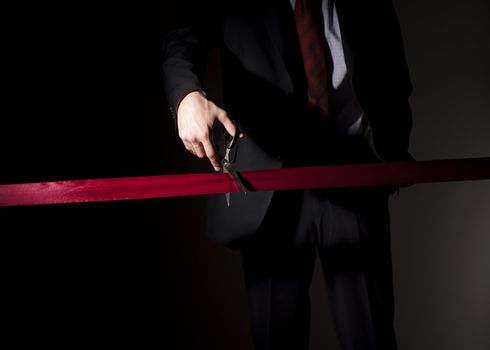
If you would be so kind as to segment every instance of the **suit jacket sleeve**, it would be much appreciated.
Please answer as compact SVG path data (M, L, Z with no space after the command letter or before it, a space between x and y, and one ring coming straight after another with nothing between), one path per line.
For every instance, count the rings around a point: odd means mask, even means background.
M180 25L168 32L163 41L161 66L164 83L164 87L172 116L174 120L174 127L177 132L177 111L180 101L189 93L193 91L203 91L202 75L205 67L207 53L221 41L221 8L218 1L198 1L193 1L188 15L183 18Z

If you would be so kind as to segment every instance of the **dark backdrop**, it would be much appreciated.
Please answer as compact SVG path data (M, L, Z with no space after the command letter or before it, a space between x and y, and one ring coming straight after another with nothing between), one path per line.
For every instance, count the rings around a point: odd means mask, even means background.
M205 196L140 201L0 209L2 301L3 342L14 341L20 347L27 344L64 348L75 345L159 349L251 349L250 332L238 255L203 238ZM2 102L0 179L2 183L212 171L206 161L193 158L177 140L163 93L158 64L161 37L174 23L189 1L174 2L154 1L128 3L87 1L38 3L24 2L4 7L2 33ZM488 181L417 185L403 190L391 200L396 304L396 325L401 349L490 349L490 217L490 185ZM489 2L485 0L452 1L432 0L395 0L403 31L408 60L415 89L411 102L415 118L410 151L419 159L490 156L490 47ZM312 349L338 348L330 319L321 276L317 268L311 291L313 300ZM219 98L219 73L213 51L206 76L213 97Z

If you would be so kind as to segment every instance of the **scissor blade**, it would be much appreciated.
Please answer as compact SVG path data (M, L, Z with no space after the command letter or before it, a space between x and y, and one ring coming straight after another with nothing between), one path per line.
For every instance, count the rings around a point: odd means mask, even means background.
M229 172L232 176L234 181L238 186L242 192L246 193L247 192L246 188L240 178L237 172L233 169L230 169L229 167Z

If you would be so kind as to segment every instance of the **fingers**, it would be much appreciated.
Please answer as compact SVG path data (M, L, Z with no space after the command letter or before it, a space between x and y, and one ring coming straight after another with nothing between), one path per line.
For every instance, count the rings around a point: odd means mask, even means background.
M234 122L229 118L228 114L224 111L222 113L218 114L217 118L224 126L227 131L230 135L235 135L236 131L236 126ZM243 138L245 136L241 131L238 136L239 138Z
M222 110L219 114L218 112L217 118L223 125L228 133L231 135L235 135L236 131L236 127L233 121L231 120L226 112Z
M194 147L192 143L184 141L185 140L182 140L185 147L189 152L195 155L197 155L195 149L194 151Z
M216 172L221 169L220 162L220 157L216 151L213 139L213 134L212 130L216 120L221 123L230 135L235 135L237 130L236 126L228 115L226 111L215 105L212 101L208 100L201 95L190 93L180 102L177 119L179 136L187 150L199 158L207 157ZM240 132L238 137L243 138L244 134Z
M220 166L219 157L216 151L212 139L206 139L201 142L193 141L195 142L184 142L185 148L190 152L196 156L200 158L207 157L209 160L215 171L220 171Z
M200 157L198 158L202 158L206 155L205 154L203 147L201 143L193 143L192 146L196 156Z
M212 141L208 139L203 142L202 145L204 148L205 153L212 165L215 171L219 171L220 169L220 165L217 153L216 152L214 145Z
M185 147L188 151L202 159L205 156L205 152L203 146L201 145L201 141L204 140L209 137L207 133L201 133L198 138L198 136L191 137L187 135L180 131L179 132L179 136Z

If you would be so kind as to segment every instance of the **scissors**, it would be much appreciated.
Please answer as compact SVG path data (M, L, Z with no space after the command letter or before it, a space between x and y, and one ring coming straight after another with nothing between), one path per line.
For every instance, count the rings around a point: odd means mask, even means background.
M235 135L232 136L227 133L226 130L224 131L225 135L225 154L221 161L221 165L224 173L230 174L233 179L235 183L240 189L243 193L247 192L246 188L237 172L231 164L230 159L230 151L236 144L238 139L239 131L237 126L236 128ZM230 206L230 192L225 193L226 202L228 207Z

